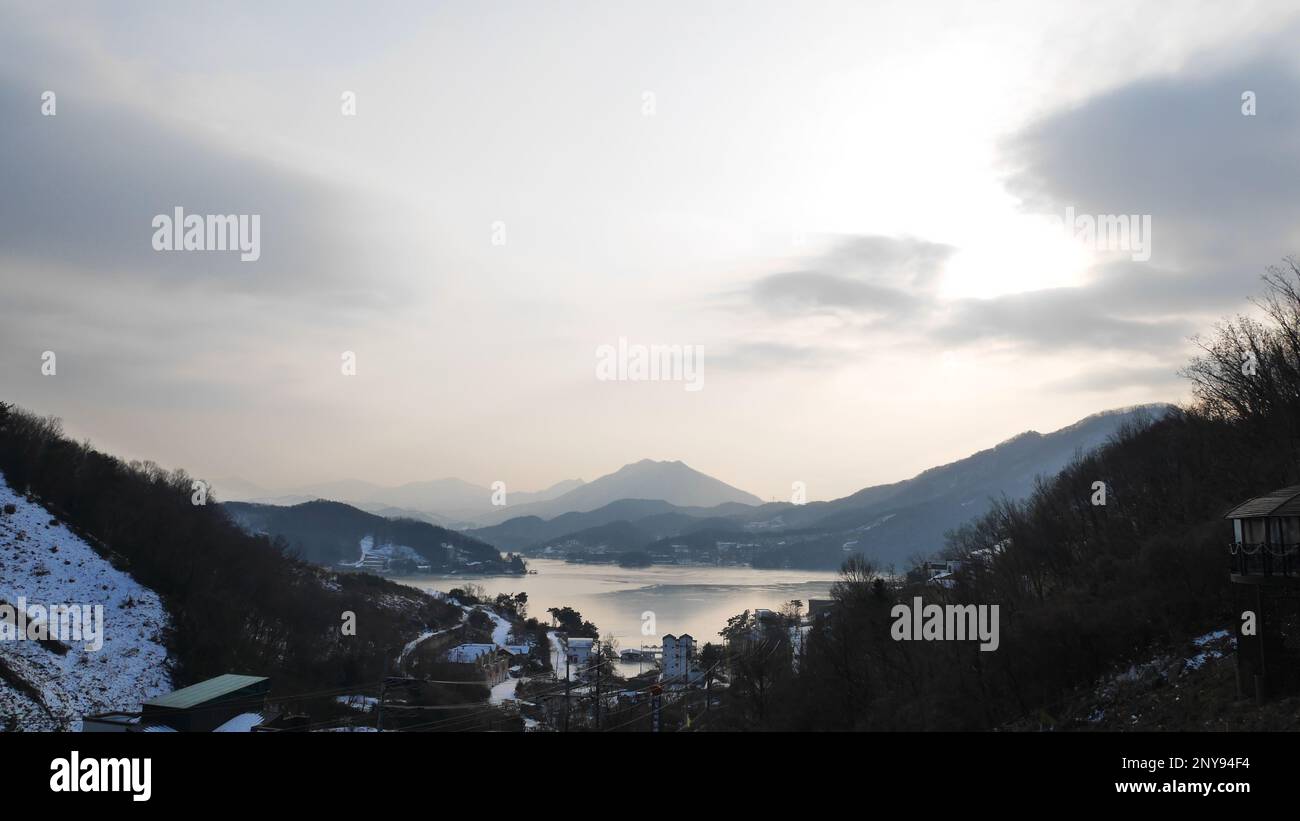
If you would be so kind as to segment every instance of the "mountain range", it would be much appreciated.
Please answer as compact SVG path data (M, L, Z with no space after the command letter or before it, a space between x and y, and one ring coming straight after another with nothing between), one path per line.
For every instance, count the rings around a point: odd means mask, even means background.
M548 500L518 502L518 497L509 497L510 504L478 518L487 526L523 516L551 519L569 513L580 513L597 510L610 504L627 500L644 500L663 501L669 508L684 507L708 508L726 504L756 506L763 503L760 498L698 471L679 461L657 461L644 459Z
M302 486L282 493L273 492L239 479L216 480L212 485L221 501L240 501L281 506L289 506L319 499L343 502L363 510L390 518L415 518L445 527L465 528L490 525L521 516L536 516L547 519L566 513L590 511L623 499L663 500L673 506L707 507L732 502L748 505L762 504L759 498L693 469L679 461L657 461L644 459L588 483L580 479L564 480L538 492L508 491L505 495L506 505L494 506L493 490L454 478L409 483L390 487L357 480L346 480Z
M332 566L340 562L355 562L363 557L363 540L374 549L391 552L396 545L407 555L394 554L393 558L407 558L441 571L456 565L445 546L449 545L463 562L471 562L486 572L508 572L509 565L494 547L470 536L423 521L406 518L385 518L339 502L317 500L288 506L238 502L224 502L223 507L233 520L249 533L283 538L294 553L313 563Z
M352 479L306 485L276 492L238 478L227 478L212 482L215 492L220 500L289 506L320 499L343 502L366 511L390 518L413 518L448 527L465 527L474 525L480 516L493 511L493 490L456 478L446 478L388 486ZM569 479L535 492L510 492L507 500L519 504L541 503L556 498L585 484L582 479Z
M468 532L503 549L535 553L557 544L614 550L669 548L672 541L700 550L713 541L738 541L761 545L754 563L769 566L836 567L849 552L860 552L882 563L902 562L915 554L932 554L943 548L947 532L986 512L994 499L1027 497L1038 479L1054 476L1071 460L1103 444L1124 425L1146 425L1168 412L1168 405L1147 405L1098 413L1052 433L1024 432L991 448L898 482L868 487L840 499L802 504L770 503L751 506L733 503L714 506L680 506L648 499L625 499L584 512L573 511L549 518L529 514Z
M932 555L944 547L946 533L985 513L996 498L1025 498L1039 479L1052 477L1073 459L1102 445L1124 425L1147 425L1168 411L1168 405L1147 405L1098 413L1051 433L1025 432L983 451L898 482L867 487L840 499L802 504L769 503L676 461L641 460L587 483L572 479L535 494L508 494L508 506L490 507L491 491L454 479L412 483L391 488L351 480L299 489L301 495L329 496L337 501L304 503L289 495L292 506L227 504L227 508L248 530L283 536L308 548L312 559L334 561L355 556L360 537L378 534L437 559L436 546L457 536L488 559L487 546L530 554L562 552L569 555L646 551L666 559L685 550L697 559L716 558L716 544L742 544L746 561L756 566L836 568L847 554L861 552L881 564L897 564L919 555ZM447 522L428 509L432 499L475 518L481 527L462 527L463 535L447 528Z

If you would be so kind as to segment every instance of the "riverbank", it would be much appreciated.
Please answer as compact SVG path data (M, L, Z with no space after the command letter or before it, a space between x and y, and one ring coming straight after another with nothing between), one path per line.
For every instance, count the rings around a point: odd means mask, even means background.
M795 570L769 570L740 566L687 565L653 565L643 568L623 568L615 565L570 563L553 559L531 559L528 565L538 573L511 577L466 574L414 576L402 581L425 590L444 592L471 583L481 586L489 599L501 593L528 593L528 614L546 622L548 607L572 607L598 626L603 634L612 634L622 649L639 647L642 643L658 646L663 635L689 633L701 644L716 641L728 618L743 611L761 608L776 610L795 598L806 605L808 599L829 597L829 588L839 576L835 571ZM629 665L635 675L637 664Z

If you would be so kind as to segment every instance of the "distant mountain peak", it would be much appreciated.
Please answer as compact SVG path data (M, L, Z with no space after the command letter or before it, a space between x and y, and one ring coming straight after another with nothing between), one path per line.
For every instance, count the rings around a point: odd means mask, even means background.
M757 506L763 503L760 498L692 468L680 460L657 460L645 458L624 465L613 472L578 486L552 499L521 505L512 504L483 519L489 524L496 524L516 517L530 515L549 520L566 513L592 511L621 500L645 500L662 501L677 507L711 507L731 502Z

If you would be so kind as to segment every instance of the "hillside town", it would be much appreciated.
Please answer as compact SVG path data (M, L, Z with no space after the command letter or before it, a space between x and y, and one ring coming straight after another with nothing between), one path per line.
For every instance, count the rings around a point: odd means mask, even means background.
M826 624L835 602L814 599L803 614L801 602L792 602L785 613L759 608L736 619L723 644L702 644L690 634L664 634L657 644L619 650L614 642L518 618L519 602L470 603L474 593L461 590L445 599L463 611L462 622L455 627L423 634L401 649L392 670L371 692L355 689L303 698L274 691L271 676L229 672L142 701L136 708L94 712L79 717L82 732L379 732L492 730L534 732L603 731L681 731L700 727L735 672L727 664L759 650L773 658L772 647L784 646L786 663L795 663L807 632Z

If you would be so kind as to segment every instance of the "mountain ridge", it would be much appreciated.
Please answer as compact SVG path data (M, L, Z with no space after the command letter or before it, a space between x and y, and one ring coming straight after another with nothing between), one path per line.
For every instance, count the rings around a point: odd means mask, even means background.
M993 446L896 482L866 487L839 499L796 505L789 502L771 502L745 508L687 508L628 499L585 512L570 512L547 520L534 514L507 519L498 524L469 531L475 536L505 549L535 551L558 541L578 541L616 532L621 547L634 537L636 529L608 527L622 520L637 526L646 543L700 530L699 518L731 522L719 532L741 531L754 538L761 533L822 532L821 539L801 534L797 546L775 550L763 560L773 565L835 567L842 560L845 543L884 562L901 561L913 552L932 553L942 548L944 533L983 513L994 498L1004 495L1019 499L1029 494L1038 477L1056 475L1074 456L1095 449L1126 425L1145 425L1168 412L1174 406L1159 403L1103 410L1047 434L1032 430L1019 433ZM679 517L675 534L664 517Z
M444 526L473 526L475 517L492 510L493 490L455 477L416 481L393 485L383 485L356 479L345 479L301 485L282 491L272 491L235 476L212 482L217 496L221 501L290 506L319 499L342 502L365 510L390 508ZM518 491L509 493L508 498L522 499L524 503L547 501L586 484L582 479L565 479L537 491Z
M482 518L483 526L490 526L523 516L537 516L544 519L570 513L589 512L622 500L659 500L678 507L710 507L731 502L752 505L762 504L761 498L693 469L680 460L666 461L642 459L573 489L551 500L521 504L512 504Z

